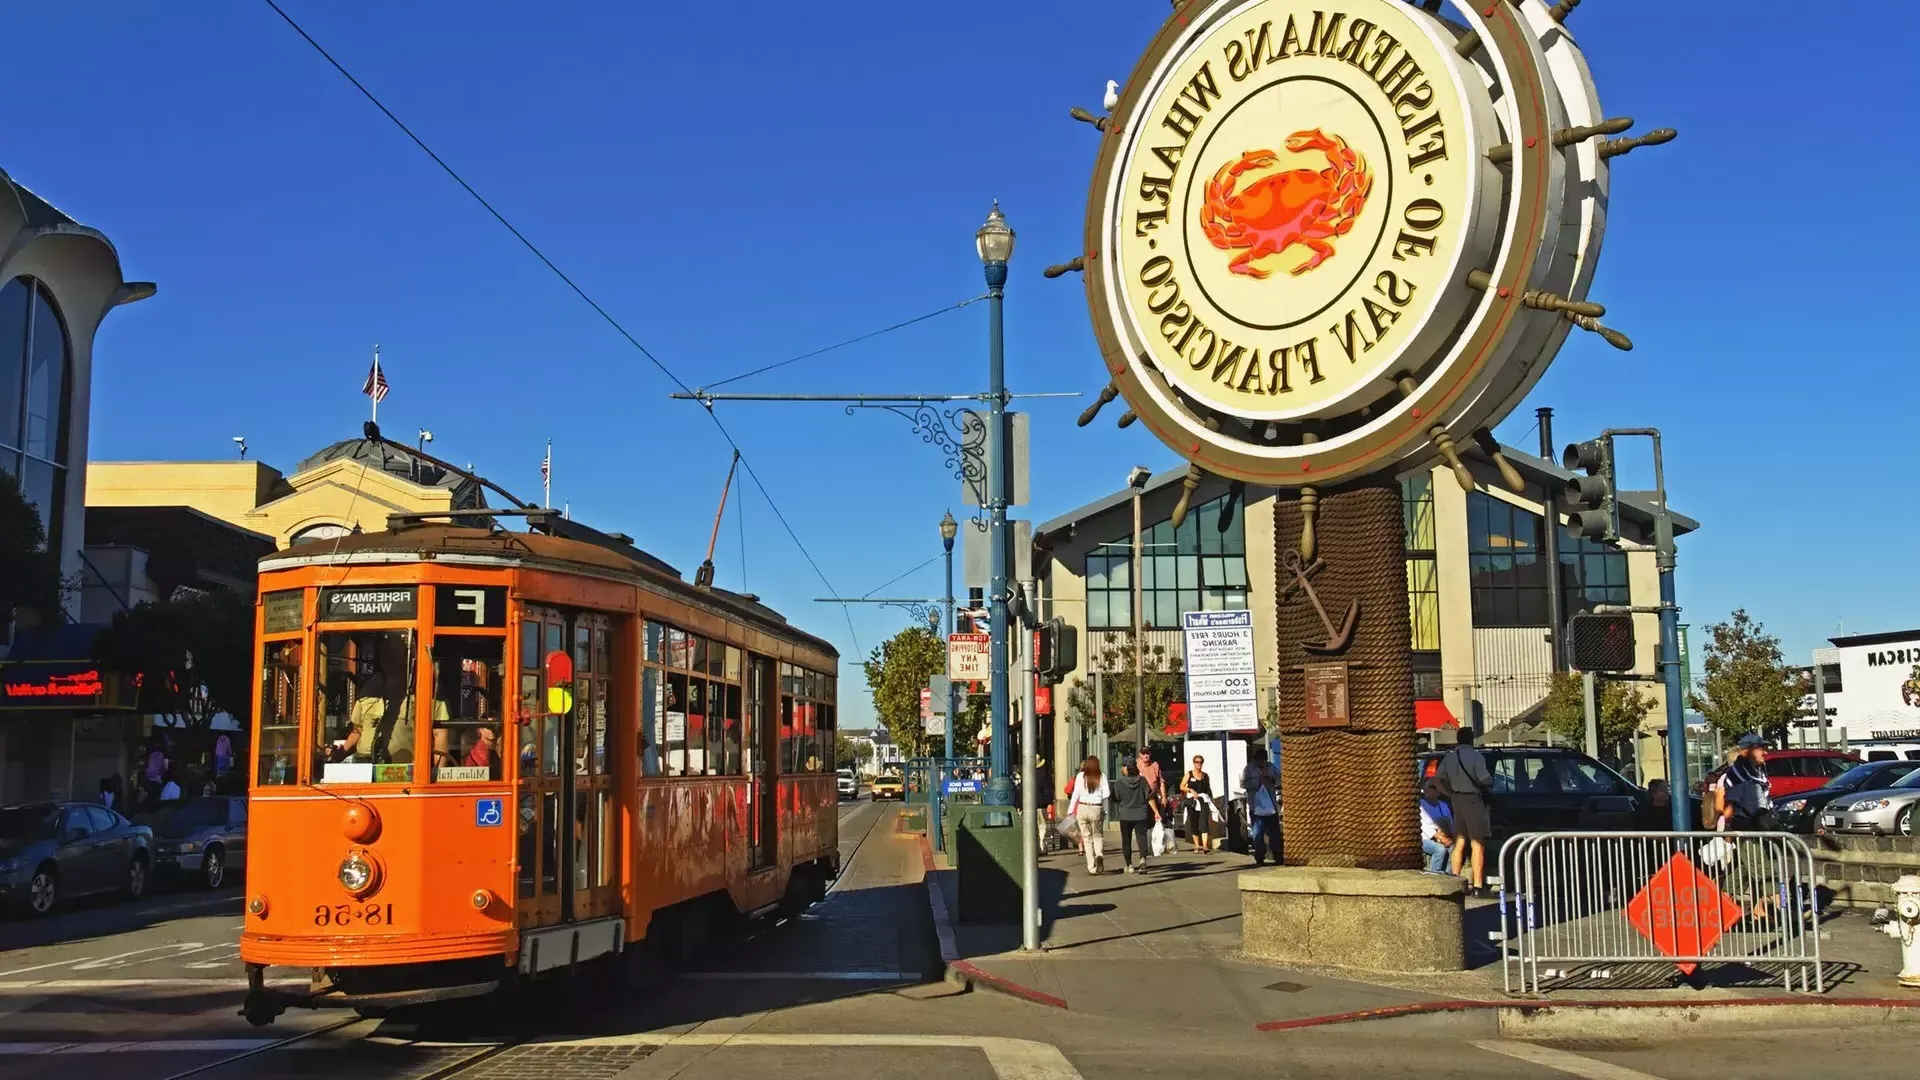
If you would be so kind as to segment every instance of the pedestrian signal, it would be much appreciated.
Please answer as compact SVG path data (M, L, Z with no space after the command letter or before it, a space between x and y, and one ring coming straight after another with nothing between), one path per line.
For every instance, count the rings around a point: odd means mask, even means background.
M1635 665L1635 639L1632 615L1624 614L1580 614L1573 617L1569 625L1570 668L1578 672L1615 673L1631 671Z

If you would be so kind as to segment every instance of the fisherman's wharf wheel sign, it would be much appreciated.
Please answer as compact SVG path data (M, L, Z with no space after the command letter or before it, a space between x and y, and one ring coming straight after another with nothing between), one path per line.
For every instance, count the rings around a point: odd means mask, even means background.
M1516 406L1576 324L1629 348L1630 342L1596 322L1605 309L1585 301L1604 226L1608 158L1672 134L1602 142L1631 123L1602 118L1584 60L1562 21L1579 0L1549 6L1539 0L1196 0L1176 5L1100 125L1105 135L1089 203L1084 270L1096 334L1116 390L1137 418L1199 470L1280 487L1331 484L1446 459L1492 446L1484 432Z

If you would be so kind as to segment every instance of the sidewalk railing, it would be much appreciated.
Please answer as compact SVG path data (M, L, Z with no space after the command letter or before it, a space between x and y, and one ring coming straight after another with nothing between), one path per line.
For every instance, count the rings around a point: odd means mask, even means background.
M1610 965L1677 964L1685 974L1702 964L1740 964L1778 977L1786 990L1824 992L1815 870L1811 853L1800 837L1788 833L1554 832L1512 836L1499 854L1501 939L1506 992L1528 994L1610 980Z

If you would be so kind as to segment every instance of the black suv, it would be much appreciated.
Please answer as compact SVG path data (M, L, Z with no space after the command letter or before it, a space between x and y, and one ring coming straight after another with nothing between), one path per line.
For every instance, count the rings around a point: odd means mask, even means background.
M1573 749L1541 746L1479 746L1494 781L1487 798L1495 851L1512 835L1527 832L1665 830L1672 828L1667 815L1652 808L1649 794L1595 759ZM1418 755L1415 781L1434 775L1445 750ZM1698 799L1688 821L1699 821Z

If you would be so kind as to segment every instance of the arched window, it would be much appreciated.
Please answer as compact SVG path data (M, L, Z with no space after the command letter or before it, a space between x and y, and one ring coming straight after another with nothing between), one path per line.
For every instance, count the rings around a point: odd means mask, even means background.
M15 278L0 288L0 467L17 478L28 501L36 507L46 530L50 550L61 551L61 530L68 475L66 442L70 387L70 352L67 331L48 290L35 279Z
M338 524L322 523L306 527L293 534L289 539L289 545L334 539L348 535L350 531L347 527Z

